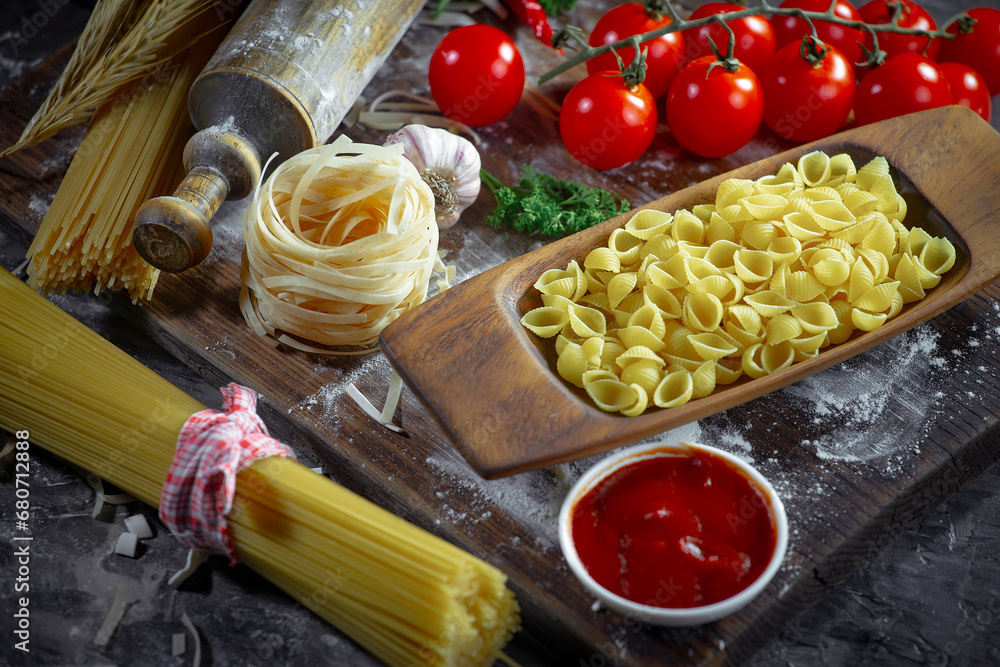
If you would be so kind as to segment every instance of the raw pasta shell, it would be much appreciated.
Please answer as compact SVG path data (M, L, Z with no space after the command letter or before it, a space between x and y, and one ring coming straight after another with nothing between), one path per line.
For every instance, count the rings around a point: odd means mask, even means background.
M857 217L860 217L875 212L878 199L874 194L856 188L843 198L845 206Z
M710 221L712 213L715 212L716 208L714 204L698 204L692 207L692 213L701 220L706 223Z
M852 304L855 308L875 313L880 313L888 310L892 304L899 284L898 280L879 284L874 286L856 299L852 300Z
M629 364L623 368L621 378L622 382L631 385L638 385L646 395L652 395L664 375L662 368L663 364L663 360L658 358L654 361L639 361Z
M856 221L855 217L841 202L835 201L820 201L812 204L809 210L809 213L818 226L823 229L829 231L839 231L855 223Z
M829 254L825 254L816 261L811 261L809 267L813 274L820 283L828 287L833 287L842 284L849 279L851 270L851 265L845 260L841 254L834 250L830 249Z
M682 321L686 327L699 331L710 332L718 328L722 318L724 308L719 298L711 294L694 292L687 295L684 301L682 311Z
M778 232L775 226L772 222L765 220L753 220L746 223L744 226L741 238L743 244L757 250L764 251L777 236Z
M597 308L609 314L613 312L608 295L604 292L587 294L577 301L582 304Z
M680 301L670 291L656 285L649 284L645 287L643 292L645 304L654 306L660 310L661 314L664 318L680 318L682 314Z
M742 199L740 203L752 217L758 220L770 220L779 216L784 210L788 203L785 197L775 194L758 194Z
M767 318L774 317L786 312L797 304L793 301L778 293L770 290L766 290L758 293L744 297L744 302L749 305L762 316Z
M740 378L743 373L743 368L741 363L737 360L722 359L715 364L716 380L716 385L727 385L731 384Z
M875 285L874 275L868 265L865 263L864 258L858 258L852 267L848 290L848 300L853 302Z
M611 248L605 247L598 247L589 252L584 261L584 267L588 269L606 271L614 273L618 273L621 269L621 261L619 255L614 252Z
M576 335L585 338L596 336L603 336L606 332L607 323L604 314L599 310L576 304L572 304L569 309L570 326Z
M825 230L818 225L811 215L808 214L808 206L802 206L805 210L786 213L782 218L786 230L788 234L802 242L806 242L815 239L822 238L825 234Z
M774 317L769 320L766 326L766 344L769 346L777 345L791 339L795 338L801 334L803 329L799 321L794 317L786 313Z
M935 237L926 242L922 249L919 256L919 261L921 265L933 274L940 275L945 273L953 267L957 256L955 248L947 239L939 237Z
M871 270L875 284L881 282L888 276L889 266L888 256L876 250L868 248L858 248L857 251L859 257L868 267Z
M640 260L639 254L642 245L642 240L632 235L622 228L618 228L613 231L610 236L608 242L608 247L619 259L621 266L628 266Z
M726 207L718 208L716 212L719 216L732 225L737 232L742 228L743 223L753 219L749 212L737 202Z
M643 305L634 312L628 323L629 326L639 326L647 329L656 337L662 339L666 332L666 327L664 319L657 308L647 305Z
M767 374L773 373L788 367L794 362L794 350L787 341L776 345L764 345L760 354L760 359L761 365Z
M853 184L857 173L855 164L851 156L845 153L841 153L835 155L830 158L830 168L831 172L828 184L835 186L846 183Z
M585 353L583 351L581 346L574 343L568 343L559 355L557 360L556 369L559 376L577 387L584 387L583 375L588 369L588 365Z
M737 325L742 329L751 334L756 335L762 331L763 325L760 313L749 305L735 305L728 309L727 317L729 321Z
M785 278L785 296L792 301L801 302L806 302L811 301L825 292L825 287L812 273L805 271L793 271Z
M887 318L886 313L872 313L856 308L852 309L852 322L856 328L868 332L873 331L882 326Z
M799 240L791 236L782 236L774 238L765 250L775 264L792 264L798 260L802 251L802 245Z
M712 244L721 241L735 242L736 238L736 232L732 224L727 221L717 213L713 212L706 229L706 242Z
M696 359L697 355L688 338L691 334L696 333L690 329L675 322L667 323L667 329L664 339L666 346L664 354L668 354L687 359Z
M619 380L602 378L590 381L584 380L584 388L589 396L600 409L609 412L616 412L633 406L638 398L635 390Z
M637 384L630 384L629 387L636 393L636 400L633 405L625 409L619 410L622 414L628 417L633 417L641 415L648 408L648 395L646 390L641 386Z
M829 180L832 172L830 162L830 157L825 153L821 151L815 151L801 156L797 164L797 169L805 185L811 187L823 184Z
M896 236L895 231L891 224L886 220L879 220L873 226L869 232L864 238L861 243L862 249L869 249L877 251L887 258L894 254L896 250Z
M684 264L687 281L689 285L708 277L714 276L721 277L722 273L720 269L705 259L694 257L686 257Z
M611 339L604 337L604 343L601 352L601 357L599 367L604 370L613 371L616 367L618 357L626 351L626 349L619 340Z
M753 194L755 185L753 181L744 179L728 179L720 184L716 194L716 210L722 209L728 206L737 204L742 199Z
M799 361L798 353L802 353L811 355L816 353L824 344L828 340L827 331L813 334L805 333L798 337L788 341L796 353L796 361Z
M698 367L695 371L691 373L692 385L692 398L696 399L705 397L712 393L716 385L716 381L715 360L706 361Z
M721 270L734 269L736 253L741 249L741 245L729 240L715 240L709 247L704 259Z
M603 338L595 337L585 339L580 346L584 354L588 368L598 368L601 366L602 358L606 342Z
M527 311L520 321L523 326L542 338L550 338L559 334L570 320L567 311L557 308L544 306Z
M663 408L677 407L686 403L691 399L693 392L693 385L691 374L686 371L676 371L665 376L655 390L653 396L653 401L656 406Z
M629 348L620 354L615 360L617 366L623 369L638 363L651 365L657 368L662 368L664 364L664 360L652 349L647 346L641 345L636 345Z
M690 372L694 372L704 362L699 358L688 358L664 353L660 353L668 365L668 374L675 370L680 369Z
M759 283L770 279L774 270L773 260L765 251L745 249L739 251L736 256L735 263L736 274L744 283L751 284Z
M630 272L617 274L607 283L607 296L610 304L613 309L618 308L619 304L635 289L638 279L638 274Z
M855 183L863 190L870 190L875 181L884 176L888 176L890 171L888 163L885 158L881 156L877 156L856 171Z
M791 310L791 314L799 323L803 331L810 334L819 334L834 328L840 324L837 313L831 303L815 302L794 306Z
M677 251L677 241L667 234L658 234L644 244L640 252L640 256L652 256L662 261L670 259Z
M926 231L919 227L915 227L908 232L905 238L905 243L901 238L900 250L918 257L927 242L929 242L932 238Z
M694 244L700 244L704 242L706 226L704 222L692 213L686 210L682 209L675 214L671 228L671 233L674 239L679 242L684 241Z
M666 345L663 339L657 336L648 329L640 326L627 326L617 331L618 336L622 342L627 348L640 347L646 347L655 351L661 351Z
M738 348L730 344L716 333L700 333L690 335L688 339L697 354L701 359L714 361L721 358L728 356L736 352Z
M651 209L643 209L630 218L624 227L626 231L635 237L644 240L648 240L659 234L663 234L669 231L673 216L669 213L658 211Z

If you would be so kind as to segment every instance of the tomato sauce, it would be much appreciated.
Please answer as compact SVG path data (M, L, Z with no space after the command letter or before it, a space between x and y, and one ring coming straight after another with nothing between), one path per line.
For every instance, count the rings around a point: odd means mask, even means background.
M572 511L572 535L577 553L592 577L606 589L640 604L669 608L688 608L725 600L748 586L763 573L777 547L777 529L767 497L744 473L722 458L694 450L689 455L653 457L621 467L578 500Z

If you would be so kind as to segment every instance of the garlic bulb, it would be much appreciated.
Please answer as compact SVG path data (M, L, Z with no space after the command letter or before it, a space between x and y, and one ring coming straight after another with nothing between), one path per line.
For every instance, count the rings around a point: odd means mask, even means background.
M478 152L474 145L466 139L443 129L417 124L405 125L386 140L385 145L402 144L404 154L415 167L435 196L435 214L439 229L449 228L455 224L463 210L475 201L479 193L481 160Z

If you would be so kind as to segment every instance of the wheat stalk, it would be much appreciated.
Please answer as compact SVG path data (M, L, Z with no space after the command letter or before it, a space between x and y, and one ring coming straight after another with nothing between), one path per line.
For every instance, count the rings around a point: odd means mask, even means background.
M101 0L95 8L65 68L46 99L28 123L17 142L0 153L1 158L46 139L62 129L82 122L91 117L102 104L117 94L127 85L143 76L188 45L171 38L179 27L213 4L213 0L151 0L137 3L133 0Z

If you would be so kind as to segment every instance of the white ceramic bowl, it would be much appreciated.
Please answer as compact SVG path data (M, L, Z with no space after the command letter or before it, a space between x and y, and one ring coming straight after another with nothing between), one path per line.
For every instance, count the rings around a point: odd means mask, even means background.
M590 592L609 608L653 625L678 627L708 623L732 614L746 605L764 589L779 569L786 553L788 538L787 518L781 500L769 482L756 470L740 458L719 449L705 445L679 442L672 444L645 444L624 449L607 457L587 471L573 486L562 505L559 517L559 534L562 551L573 572ZM641 604L625 598L601 586L589 573L578 555L572 539L572 511L577 502L610 474L624 466L643 460L659 456L684 456L695 450L700 450L726 460L742 471L767 496L777 530L775 550L768 564L759 577L738 593L726 599L702 606L689 608L669 608Z

